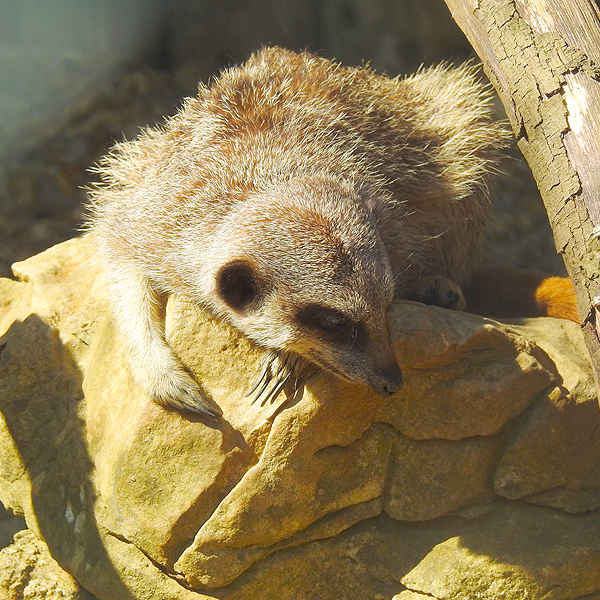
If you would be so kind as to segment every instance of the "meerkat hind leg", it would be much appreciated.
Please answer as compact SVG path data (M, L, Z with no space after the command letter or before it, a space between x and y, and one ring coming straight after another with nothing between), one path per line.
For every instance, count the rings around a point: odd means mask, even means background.
M111 290L114 300L116 319L128 350L131 369L134 379L155 402L163 406L196 413L206 417L219 418L221 414L218 409L209 403L204 396L199 386L187 372L165 339L161 300L146 277L134 267L113 270Z

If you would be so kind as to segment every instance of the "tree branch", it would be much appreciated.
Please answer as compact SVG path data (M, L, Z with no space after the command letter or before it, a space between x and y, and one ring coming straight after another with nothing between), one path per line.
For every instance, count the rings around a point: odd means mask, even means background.
M484 68L502 100L520 148L530 166L546 207L558 251L562 254L575 288L583 331L598 385L600 369L600 67L600 17L597 6L590 0L445 0L455 19L484 63Z

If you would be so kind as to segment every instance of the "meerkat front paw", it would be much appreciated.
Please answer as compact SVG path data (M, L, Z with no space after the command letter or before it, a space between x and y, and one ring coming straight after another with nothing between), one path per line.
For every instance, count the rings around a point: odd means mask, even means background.
M423 303L429 305L433 305L454 310L464 310L466 307L466 301L462 289L456 284L448 278L440 276L431 276L420 280L412 287L412 292L407 299Z
M176 372L164 373L149 378L147 373L141 378L136 378L141 386L156 403L164 407L186 412L192 412L202 416L218 419L223 415L219 408L210 403L205 397L198 384L189 376L178 368Z

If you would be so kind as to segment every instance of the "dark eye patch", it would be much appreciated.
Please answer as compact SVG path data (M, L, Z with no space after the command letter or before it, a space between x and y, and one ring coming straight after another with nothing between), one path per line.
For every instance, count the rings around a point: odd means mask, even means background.
M340 344L346 345L350 344L354 345L364 343L365 339L365 332L363 324L355 322L351 318L337 310L324 306L311 304L301 308L297 313L296 318L300 324L326 337L331 341Z

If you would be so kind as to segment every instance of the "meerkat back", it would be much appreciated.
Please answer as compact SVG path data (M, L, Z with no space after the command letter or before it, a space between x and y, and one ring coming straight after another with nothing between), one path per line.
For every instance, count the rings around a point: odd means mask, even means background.
M92 192L89 227L105 263L114 315L128 350L133 376L151 398L163 405L218 418L219 409L206 399L165 340L160 300L167 294L182 294L233 326L252 341L272 352L268 370L280 383L294 378L307 362L387 396L398 390L402 380L384 319L393 297L410 297L425 278L444 278L462 286L476 263L489 215L487 190L498 150L506 135L489 117L487 93L471 67L427 69L408 79L390 79L365 68L349 68L315 56L271 48L254 54L246 64L227 70L209 87L202 87L163 128L145 131L136 141L119 144L100 166L102 180Z

